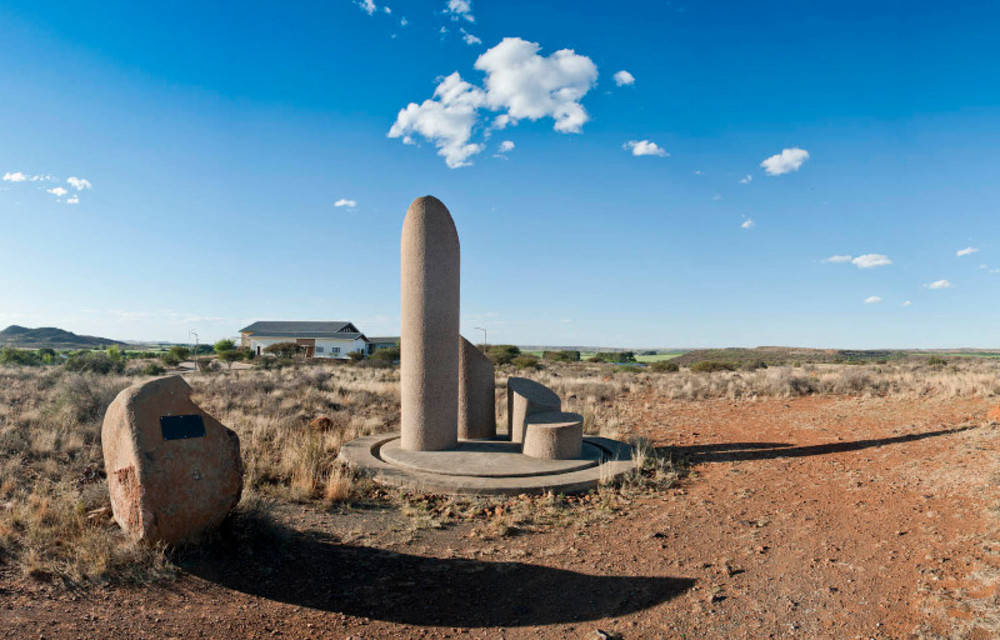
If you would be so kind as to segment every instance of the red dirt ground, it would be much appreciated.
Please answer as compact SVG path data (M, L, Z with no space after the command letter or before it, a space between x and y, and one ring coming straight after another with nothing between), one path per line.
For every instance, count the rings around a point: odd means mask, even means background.
M482 537L482 521L415 531L397 510L375 508L330 513L303 506L287 512L289 533L281 555L244 549L238 557L215 551L184 559L182 577L167 585L68 592L0 571L0 638L597 638L596 630L625 638L994 638L1000 636L1000 575L998 427L984 422L988 403L980 399L810 398L788 400L672 402L649 396L635 399L625 419L659 446L669 446L690 462L691 474L673 489L618 500L612 510L578 504L578 522L508 537Z

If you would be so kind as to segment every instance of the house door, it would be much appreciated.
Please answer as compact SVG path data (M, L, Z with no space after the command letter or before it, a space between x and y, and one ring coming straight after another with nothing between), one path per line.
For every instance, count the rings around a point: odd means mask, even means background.
M304 348L306 358L313 358L315 351L315 339L297 339L296 344Z

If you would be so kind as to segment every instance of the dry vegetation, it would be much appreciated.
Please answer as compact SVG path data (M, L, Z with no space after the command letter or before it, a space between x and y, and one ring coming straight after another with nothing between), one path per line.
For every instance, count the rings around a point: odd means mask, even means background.
M1000 393L1000 361L964 359L933 367L922 360L879 365L811 365L716 373L624 371L600 364L554 364L526 374L506 367L497 374L497 413L503 425L506 410L504 381L508 375L529 375L559 392L566 410L583 414L587 432L633 440L643 460L643 472L628 480L624 489L602 488L589 496L500 499L435 498L379 489L346 471L335 459L341 444L357 436L396 430L399 423L398 369L324 364L189 375L196 402L239 433L247 477L242 514L259 514L263 505L305 501L322 509L371 500L403 511L419 527L438 527L453 521L476 520L478 535L492 537L592 518L617 508L629 491L654 491L675 482L681 470L670 461L669 451L656 452L643 444L631 417L635 403L651 395L682 401L718 398L746 401L765 396L789 397L809 394L997 397ZM72 373L57 367L0 367L0 564L39 579L58 579L68 584L90 581L145 581L169 575L173 570L167 550L132 544L110 520L99 438L105 408L119 391L142 377Z

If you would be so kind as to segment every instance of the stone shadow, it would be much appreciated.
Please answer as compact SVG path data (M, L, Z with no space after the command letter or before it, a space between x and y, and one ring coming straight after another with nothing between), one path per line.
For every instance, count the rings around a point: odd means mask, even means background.
M340 544L315 534L282 529L283 541L269 551L243 539L242 544L223 539L177 561L189 573L236 591L299 606L401 624L461 627L512 627L581 622L629 614L666 602L690 589L696 582L691 578L592 575L519 562L487 562L476 560L431 558L372 548Z
M803 457L849 452L917 441L929 438L955 434L976 428L974 425L884 438L803 446L798 446L788 443L751 442L747 443L721 443L701 445L663 447L656 450L664 454L672 453L683 458L691 464L762 460Z

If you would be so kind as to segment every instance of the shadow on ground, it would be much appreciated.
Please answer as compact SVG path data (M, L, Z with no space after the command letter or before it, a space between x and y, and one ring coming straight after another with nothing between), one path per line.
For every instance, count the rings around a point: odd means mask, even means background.
M976 428L974 425L885 438L832 443L804 446L797 446L787 443L754 442L746 443L723 443L700 445L665 447L656 450L662 453L678 455L692 464L719 462L747 461L802 457L849 452L917 441L929 438L955 434Z
M343 545L314 535L283 529L280 553L223 540L192 556L178 559L185 571L236 591L295 605L403 624L463 627L516 627L578 622L623 615L649 608L685 593L696 581L686 578L591 575L518 562L486 562L475 560L430 558L359 546Z

